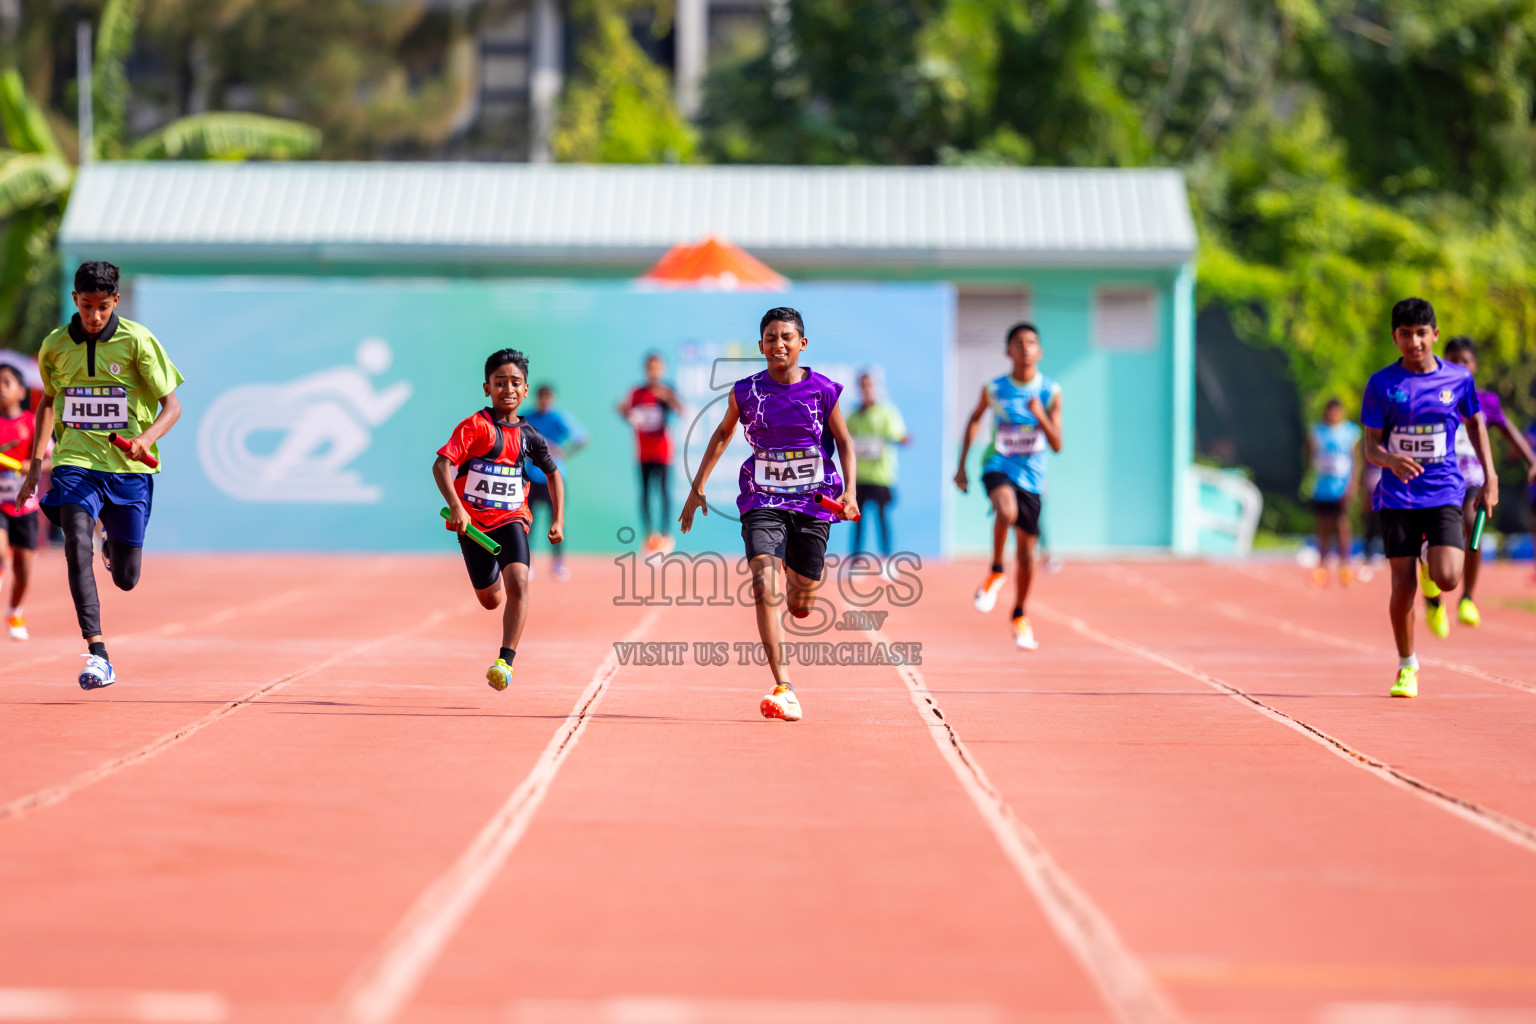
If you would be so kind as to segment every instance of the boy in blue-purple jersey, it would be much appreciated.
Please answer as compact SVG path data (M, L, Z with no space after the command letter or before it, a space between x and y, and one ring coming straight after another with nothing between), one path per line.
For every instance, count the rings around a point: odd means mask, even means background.
M1438 337L1434 310L1424 299L1412 298L1399 301L1392 310L1393 339L1402 357L1370 378L1362 402L1361 424L1365 429L1364 457L1385 469L1373 500L1380 515L1386 555L1390 561L1392 585L1390 616L1400 659L1398 677L1390 691L1393 696L1416 697L1418 662L1415 654L1412 615L1417 584L1416 563L1423 549L1426 593L1455 589L1465 567L1461 508L1466 485L1455 452L1456 429L1465 422L1486 478L1478 503L1491 512L1499 498L1487 432L1471 373L1465 367L1436 358L1433 350Z
M690 531L696 510L708 514L704 489L710 473L727 448L739 422L754 454L740 467L738 506L747 556L752 573L757 623L775 685L759 706L763 716L796 722L803 715L782 656L783 626L776 609L785 593L790 614L802 619L810 614L823 573L830 523L858 516L855 494L856 464L852 439L837 404L843 386L798 363L808 343L800 313L781 306L768 311L761 320L759 345L768 369L735 382L723 420L712 435L679 519L682 534ZM842 503L841 517L816 504L818 495ZM780 589L780 565L787 577L787 587ZM834 441L840 466L833 463Z

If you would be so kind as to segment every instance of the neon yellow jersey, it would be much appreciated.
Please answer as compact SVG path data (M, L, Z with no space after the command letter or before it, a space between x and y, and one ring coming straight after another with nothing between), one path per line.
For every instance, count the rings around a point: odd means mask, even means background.
M894 486L897 476L897 461L896 444L906 439L907 431L902 416L895 406L885 402L878 402L871 406L861 407L845 418L857 455L857 477L859 483L886 486Z
M95 343L94 376L89 373L87 343L74 341L67 325L48 334L38 353L38 366L46 391L53 394L55 417L53 463L112 473L154 473L159 471L129 458L110 443L108 434L115 432L129 439L140 434L155 421L161 399L175 390L184 380L157 339L142 325L118 317L116 331ZM149 451L158 458L157 445Z

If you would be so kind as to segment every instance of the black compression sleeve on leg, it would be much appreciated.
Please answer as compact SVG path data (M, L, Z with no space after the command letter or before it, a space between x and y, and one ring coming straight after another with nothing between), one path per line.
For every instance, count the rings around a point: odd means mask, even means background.
M65 550L69 587L83 637L87 638L101 634L99 601L94 575L94 552L93 548L94 520L87 509L77 503L66 503L60 507L59 520L65 535Z
M640 507L643 532L648 536L651 532L650 502L649 495L652 478L651 465L642 462L639 467L640 479Z
M672 522L670 514L670 464L664 464L659 467L658 482L660 509L660 533L669 536Z
M131 591L137 584L140 577L142 561L142 547L132 546L115 541L108 537L107 542L114 585L120 590Z

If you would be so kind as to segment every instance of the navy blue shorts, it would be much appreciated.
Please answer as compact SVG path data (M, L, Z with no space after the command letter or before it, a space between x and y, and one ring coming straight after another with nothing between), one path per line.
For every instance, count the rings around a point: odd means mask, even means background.
M119 543L142 548L152 505L154 475L137 473L112 473L65 465L53 467L50 488L41 501L42 510L52 524L60 525L59 507L65 504L79 504L100 521L108 538Z

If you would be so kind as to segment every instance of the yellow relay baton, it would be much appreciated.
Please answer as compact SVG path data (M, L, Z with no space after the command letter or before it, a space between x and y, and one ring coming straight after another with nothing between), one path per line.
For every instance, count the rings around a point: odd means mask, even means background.
M24 468L21 463L7 455L0 454L0 467L17 472L24 472Z

